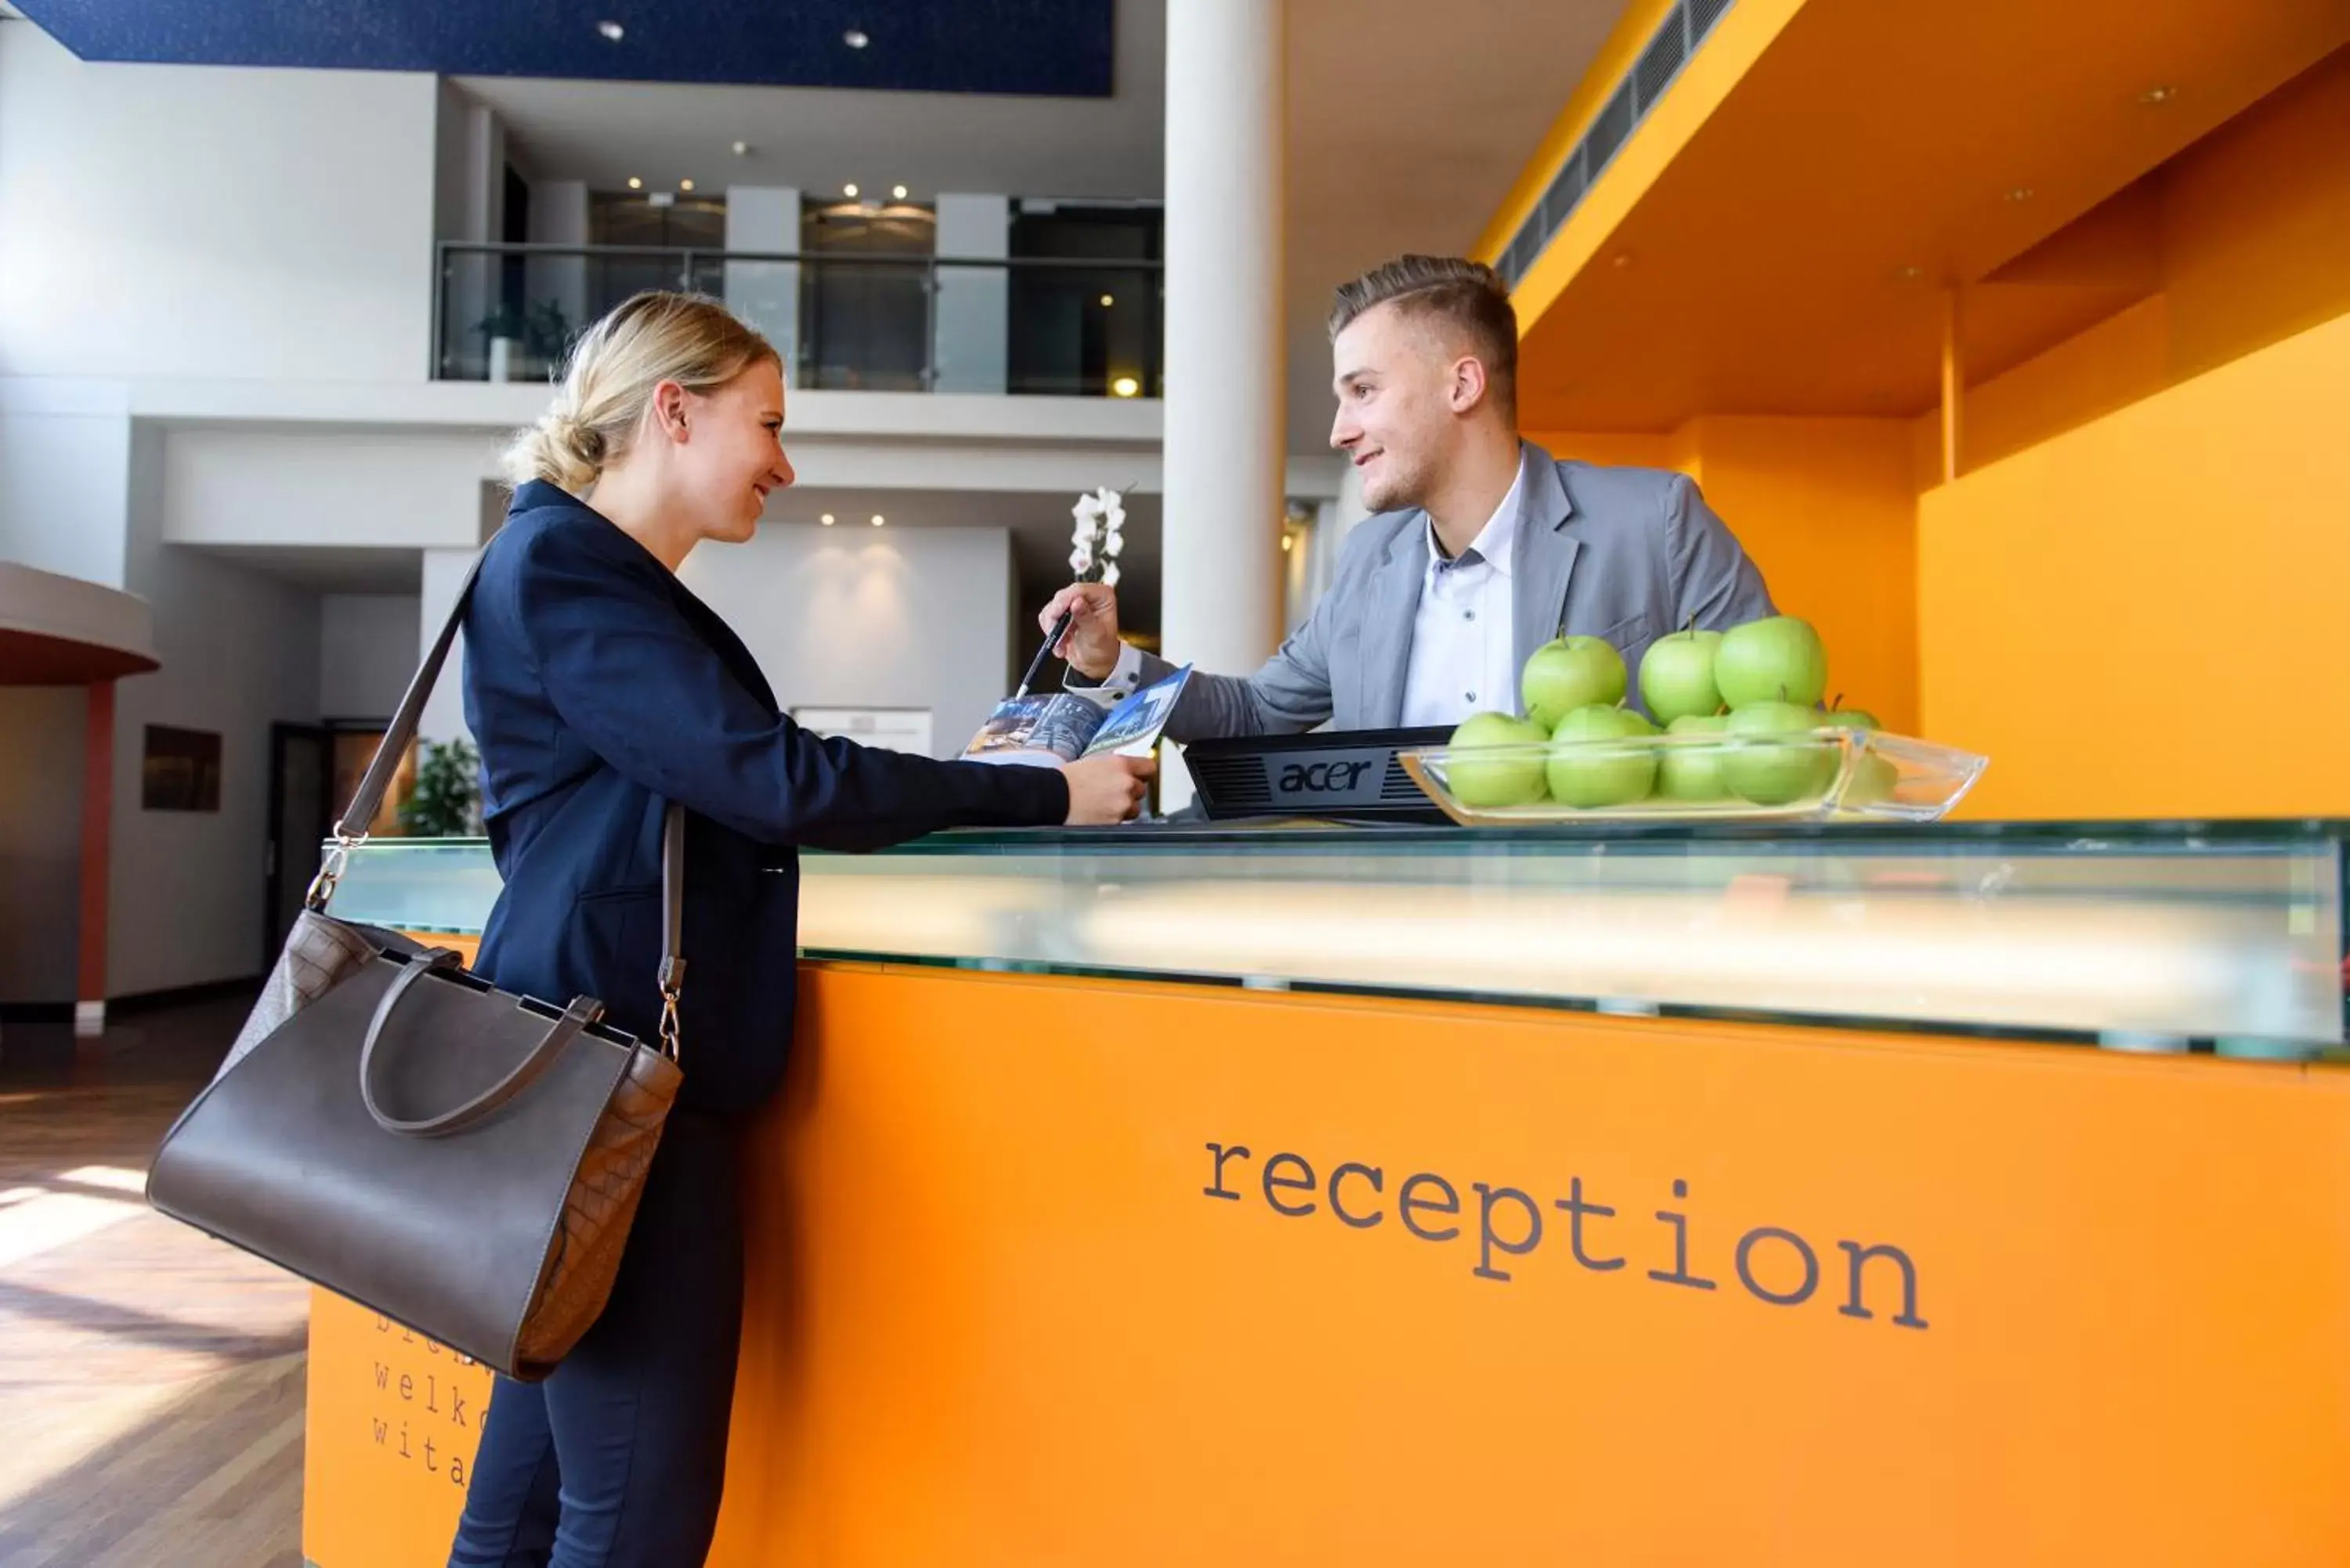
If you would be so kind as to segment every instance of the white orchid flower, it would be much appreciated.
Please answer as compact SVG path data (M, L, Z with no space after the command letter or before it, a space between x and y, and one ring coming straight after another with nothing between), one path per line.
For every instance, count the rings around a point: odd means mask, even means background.
M1072 571L1080 581L1097 561L1105 566L1099 580L1113 587L1119 578L1114 559L1123 551L1123 524L1127 517L1120 493L1106 486L1079 495L1070 509L1074 523L1070 560Z

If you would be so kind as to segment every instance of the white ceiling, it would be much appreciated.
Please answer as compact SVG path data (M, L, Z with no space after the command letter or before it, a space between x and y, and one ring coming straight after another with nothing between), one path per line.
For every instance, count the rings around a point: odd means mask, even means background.
M1334 286L1405 250L1458 254L1472 244L1622 11L1622 0L1479 0L1440 7L1423 0L1285 0L1288 103L1284 171L1288 451L1321 451L1331 410L1324 316ZM536 178L585 179L599 188L620 189L632 174L658 190L688 177L708 191L731 183L778 184L827 192L851 180L871 190L903 182L917 199L945 191L991 191L1034 196L1155 199L1163 194L1164 0L1118 0L1114 96L1104 100L464 78L460 85L504 118L519 165ZM729 149L739 139L754 149L740 160Z
M421 591L421 551L390 547L177 545L221 557L296 587L324 594L376 595L415 595Z

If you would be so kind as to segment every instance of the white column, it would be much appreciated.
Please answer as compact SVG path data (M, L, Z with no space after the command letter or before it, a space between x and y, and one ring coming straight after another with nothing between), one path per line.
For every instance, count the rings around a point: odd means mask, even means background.
M431 548L423 551L420 594L419 633L419 659L428 653L450 613L476 551L466 548ZM442 675L427 701L419 724L420 739L442 742L472 737L463 717L462 690L463 639L461 634L452 649Z
M941 266L934 317L933 358L936 391L1002 395L1008 387L1009 274L1004 268ZM941 258L1003 259L1010 254L1010 199L1004 195L941 193L937 198L936 254Z
M1273 650L1279 634L1282 592L1280 531L1284 510L1284 337L1281 310L1284 27L1279 0L1183 0L1166 8L1166 229L1163 648L1169 657L1219 673L1248 674ZM1174 764L1161 784L1163 810L1189 803L1189 776Z
M533 257L525 266L526 308L535 315L551 306L562 315L562 342L540 345L550 353L558 352L590 323L587 263L585 256ZM585 181L536 181L531 185L528 207L528 238L532 243L584 245L589 238L589 200ZM533 364L521 379L544 379L548 367Z
M461 132L463 148L463 181L456 232L450 238L488 244L502 238L506 152L504 130L499 117L486 107L468 103L464 109ZM452 258L453 272L444 305L450 318L443 323L444 342L455 350L457 365L483 374L489 334L484 329L496 299L497 258L481 252L461 252Z
M725 268L724 300L730 311L766 337L783 358L786 384L796 384L801 281L797 263L729 261ZM802 194L798 188L733 185L727 189L725 244L729 252L798 254L802 245Z

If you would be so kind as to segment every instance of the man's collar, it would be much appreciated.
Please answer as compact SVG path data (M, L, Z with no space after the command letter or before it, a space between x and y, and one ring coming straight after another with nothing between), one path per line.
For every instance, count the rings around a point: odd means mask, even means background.
M1527 462L1525 446L1521 442L1516 477L1488 521L1468 547L1504 577L1511 576L1524 493ZM1449 564L1439 545L1433 519L1423 511L1423 530L1429 566L1433 570Z

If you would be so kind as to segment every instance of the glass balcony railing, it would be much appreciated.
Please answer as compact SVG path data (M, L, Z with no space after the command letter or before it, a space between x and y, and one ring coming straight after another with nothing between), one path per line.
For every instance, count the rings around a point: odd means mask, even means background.
M584 327L634 293L650 288L686 289L716 296L777 346L797 388L1154 399L1162 393L1163 294L1159 264L1110 259L963 260L920 255L739 253L648 246L442 243L433 306L436 379L546 381L557 370L567 345Z

